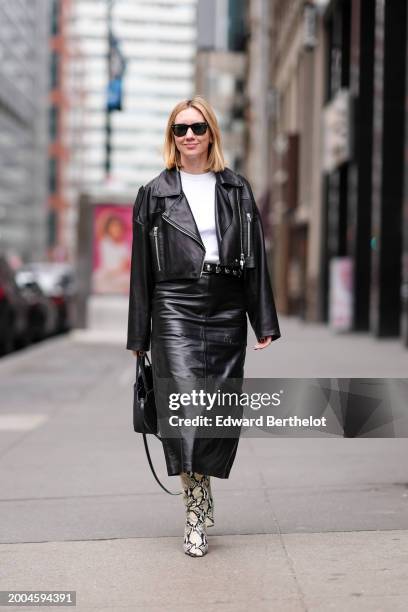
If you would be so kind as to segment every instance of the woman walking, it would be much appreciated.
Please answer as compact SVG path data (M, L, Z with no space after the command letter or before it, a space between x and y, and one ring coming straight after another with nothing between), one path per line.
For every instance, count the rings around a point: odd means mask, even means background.
M164 146L165 170L139 190L133 209L133 238L131 266L127 347L137 356L151 349L155 397L159 417L175 415L170 409L163 381L169 381L180 391L176 381L190 381L191 389L198 380L214 390L230 380L243 380L247 340L247 313L257 339L254 349L264 349L281 336L268 272L261 219L248 180L225 166L218 123L214 111L204 98L198 96L175 105L168 118ZM196 557L208 552L207 528L214 524L214 504L209 477L228 478L236 455L239 437L200 436L198 427L179 427L176 436L163 437L162 442L168 475L180 475L186 512L184 535L184 553ZM178 418L193 415L181 404L177 411Z

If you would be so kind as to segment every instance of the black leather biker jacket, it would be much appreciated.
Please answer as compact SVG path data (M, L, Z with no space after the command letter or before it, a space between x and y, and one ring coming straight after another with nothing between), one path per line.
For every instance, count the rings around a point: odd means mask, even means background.
M172 279L192 279L201 277L205 255L205 248L186 197L183 193L179 171L175 168L170 170L165 169L149 183L139 189L133 209L133 237L130 282L127 349L148 351L150 346L151 320L151 302L155 283ZM246 179L227 167L222 171L216 172L215 205L215 220L220 259L222 265L240 266L244 271L244 283L248 316L258 341L261 337L272 336L273 341L281 336L267 264L262 223L250 185Z

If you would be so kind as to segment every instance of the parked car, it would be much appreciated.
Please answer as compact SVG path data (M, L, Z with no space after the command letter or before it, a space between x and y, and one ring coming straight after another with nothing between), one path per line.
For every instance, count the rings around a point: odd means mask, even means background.
M24 265L20 271L29 271L33 273L35 278L45 295L53 301L57 308L58 316L58 321L57 325L58 331L67 331L73 327L75 320L76 298L76 281L73 268L70 264L55 262L32 262Z
M22 293L29 305L29 312L28 316L32 339L34 341L38 341L57 333L58 329L58 307L52 299L46 296L36 280L35 274L31 271L22 269L16 271L15 278L16 282Z
M14 271L9 264L7 259L4 255L0 255L0 354L4 355L18 348L25 346L31 342L31 332L29 324L29 304L16 283L14 273Z

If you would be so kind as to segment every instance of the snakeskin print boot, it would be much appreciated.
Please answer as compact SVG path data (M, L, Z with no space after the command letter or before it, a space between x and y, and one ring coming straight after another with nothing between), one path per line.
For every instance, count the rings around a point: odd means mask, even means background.
M206 529L206 520L209 502L208 481L206 476L195 472L183 472L181 476L184 492L183 497L186 508L186 520L183 545L184 551L187 555L195 557L201 557L208 553L208 543Z
M210 476L205 477L207 478L208 483L207 487L209 495L208 503L209 501L207 515L205 520L206 524L207 527L211 527L215 525L214 518L214 503L212 495L211 487Z
M215 525L214 516L214 502L212 494L210 476L205 476L204 474L203 485L204 483L207 487L209 495L208 500L208 509L205 520L206 528L211 527ZM185 490L183 496L184 503L186 503L186 495Z

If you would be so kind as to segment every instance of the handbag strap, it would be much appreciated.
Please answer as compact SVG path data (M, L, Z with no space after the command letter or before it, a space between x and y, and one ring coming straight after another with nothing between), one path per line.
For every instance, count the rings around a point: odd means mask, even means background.
M155 479L161 488L166 492L171 495L181 495L183 492L172 492L167 489L161 482L158 477L154 469L149 450L147 440L147 435L143 433L143 438L145 450L149 465L153 475ZM151 362L146 353L139 357L139 355L137 356L136 373L136 380L137 380L139 368L141 373L146 390L147 388L147 381L145 371L145 357L146 357L150 366L151 366ZM152 431L151 433L158 439L161 441L161 437Z
M137 355L136 370L136 381L138 378L139 370L140 370L145 388L146 390L148 387L147 380L145 370L145 358L147 358L150 366L152 364L151 363L146 354L145 354L141 356Z
M143 432L143 437L145 449L150 468L152 472L155 479L161 488L166 492L171 495L180 495L183 493L181 492L172 492L167 489L160 481L154 469L153 464L151 459L147 442L147 435Z

